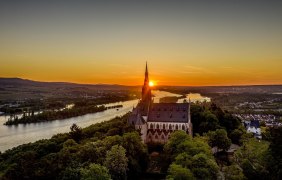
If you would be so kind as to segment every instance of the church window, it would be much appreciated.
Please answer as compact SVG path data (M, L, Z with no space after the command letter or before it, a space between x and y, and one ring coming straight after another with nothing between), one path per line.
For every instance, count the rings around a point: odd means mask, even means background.
M150 124L150 128L153 129L153 124Z
M165 124L163 124L163 129L165 129Z
M157 129L159 129L159 124L157 124Z
M185 130L185 126L183 124L182 126L182 130Z
M148 137L148 140L149 142L152 141L152 138L150 134Z
M169 124L169 128L171 131L172 127L171 124Z
M176 124L175 129L178 130L178 125L177 126Z

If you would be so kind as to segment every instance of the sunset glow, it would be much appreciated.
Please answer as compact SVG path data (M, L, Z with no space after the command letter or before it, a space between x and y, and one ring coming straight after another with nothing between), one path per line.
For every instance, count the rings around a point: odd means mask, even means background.
M153 81L150 81L149 84L150 87L153 87L155 85Z
M27 1L16 3L10 1L0 2L0 24L1 28L0 37L0 77L17 77L40 81L59 81L92 84L100 83L130 85L141 85L143 81L144 63L148 60L150 71L150 77L158 79L158 85L185 85L190 86L223 85L276 84L282 84L282 22L282 7L279 1L244 1L235 5L229 1L207 1L203 3L199 1L136 1L121 2L117 1L82 1L78 6L78 1L62 3L39 1Z

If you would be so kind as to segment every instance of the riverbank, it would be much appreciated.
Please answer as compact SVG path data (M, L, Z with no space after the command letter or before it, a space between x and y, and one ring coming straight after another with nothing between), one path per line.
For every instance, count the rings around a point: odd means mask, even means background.
M8 125L8 126L20 124L35 123L48 121L59 120L85 115L91 113L95 113L104 111L108 109L118 108L122 108L123 107L122 105L118 105L106 107L103 105L99 106L94 106L78 107L74 106L74 107L70 109L66 109L59 111L45 111L41 113L28 115L24 114L20 119L16 116L13 118L9 118L7 122L4 123L4 125Z
M9 125L7 126L13 125L30 123L34 123L48 121L59 120L68 118L75 117L83 115L90 113L100 112L105 110L106 108L103 106L99 107L95 106L91 107L77 108L63 110L61 111L45 111L36 115L32 114L33 115L28 115L24 114L21 118L18 118L16 115L14 118L10 117L7 122L4 123L4 125Z

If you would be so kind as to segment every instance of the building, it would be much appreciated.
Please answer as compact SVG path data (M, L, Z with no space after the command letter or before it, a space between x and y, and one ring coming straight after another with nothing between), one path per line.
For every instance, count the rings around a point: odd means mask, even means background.
M246 129L248 133L253 133L254 137L258 139L262 139L261 131L259 121L257 120L253 120L249 121L244 121L244 124Z
M191 135L192 135L192 126L190 112L190 102L178 103L154 103L151 92L151 89L149 85L149 77L148 73L147 62L146 64L145 77L144 84L142 88L142 97L139 101L137 107L133 108L132 112L129 117L128 123L134 125L136 129L140 130L141 134L142 141L145 143L166 143L169 137L172 132L178 130L182 130Z

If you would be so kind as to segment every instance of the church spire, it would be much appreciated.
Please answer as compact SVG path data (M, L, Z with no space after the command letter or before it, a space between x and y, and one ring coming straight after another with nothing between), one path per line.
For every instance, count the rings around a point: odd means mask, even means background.
M149 81L148 68L147 63L146 61L145 75L144 84L142 90L142 100L145 101L151 101L151 90L149 86Z
M147 60L146 62L146 66L145 73L144 86L147 85L149 85L149 80L148 71Z

